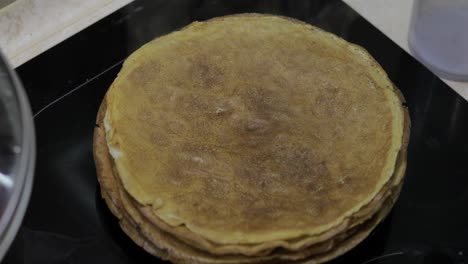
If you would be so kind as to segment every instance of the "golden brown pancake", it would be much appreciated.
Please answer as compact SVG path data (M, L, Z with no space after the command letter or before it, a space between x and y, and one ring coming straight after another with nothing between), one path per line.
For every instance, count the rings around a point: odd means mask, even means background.
M152 254L183 263L248 263L279 260L301 260L307 258L313 263L347 250L364 238L390 209L401 185L406 165L406 150L409 134L409 119L401 96L380 67L366 51L333 35L301 22L279 17L248 14L224 17L190 25L182 30L159 38L145 45L128 58L101 105L95 137L94 151L102 192L112 212L120 219L122 227L134 240Z
M374 60L362 49L330 34L308 25L273 16L245 15L225 17L201 23L197 22L180 31L161 37L145 45L129 57L107 95L108 143L114 151L114 162L125 189L141 204L153 207L154 214L171 226L184 226L195 234L218 244L258 243L317 234L336 226L373 199L392 175L398 151L402 146L404 112L401 101L387 76Z

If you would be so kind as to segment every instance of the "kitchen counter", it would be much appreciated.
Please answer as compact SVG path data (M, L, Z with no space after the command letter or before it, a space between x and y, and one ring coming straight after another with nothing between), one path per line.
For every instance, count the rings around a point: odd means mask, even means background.
M383 264L387 263L414 264L443 263L468 263L468 151L468 102L413 58L403 49L343 2L335 0L287 1L182 1L136 0L19 66L17 70L31 102L37 136L37 162L34 187L30 203L20 230L3 263L115 263L119 264L142 263L164 263L143 251L122 233L116 219L112 216L100 196L92 153L92 139L97 111L105 93L119 71L123 60L138 47L156 37L178 29L196 20L205 20L216 16L246 12L272 13L293 17L318 26L366 48L382 66L406 98L412 122L406 177L401 196L388 218L358 247L331 263L337 264L360 263Z

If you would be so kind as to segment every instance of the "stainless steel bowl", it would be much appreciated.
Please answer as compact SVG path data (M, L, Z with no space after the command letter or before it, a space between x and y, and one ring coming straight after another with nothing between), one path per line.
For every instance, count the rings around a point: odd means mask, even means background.
M7 62L4 56L0 52L0 259L3 258L14 238L22 222L23 217L27 207L32 188L35 159L35 134L32 116L28 100L18 78Z

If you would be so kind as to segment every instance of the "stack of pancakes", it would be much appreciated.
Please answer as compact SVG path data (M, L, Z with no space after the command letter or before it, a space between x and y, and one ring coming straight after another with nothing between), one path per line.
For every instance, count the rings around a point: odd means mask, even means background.
M215 18L206 22L196 22L181 30L159 38L145 45L130 56L106 95L99 111L94 141L94 154L103 197L125 232L136 243L153 255L179 263L322 263L342 254L360 243L389 212L400 191L406 166L406 150L409 132L409 118L401 96L381 68L366 51L331 34L304 23L282 17L251 14Z

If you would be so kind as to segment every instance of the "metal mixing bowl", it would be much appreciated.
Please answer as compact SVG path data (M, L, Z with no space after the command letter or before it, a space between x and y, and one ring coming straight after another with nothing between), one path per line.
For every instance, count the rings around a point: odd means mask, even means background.
M32 187L35 158L35 138L34 127L30 107L25 93L15 73L8 64L4 56L0 52L0 259L3 258L14 238L21 224L29 199Z

